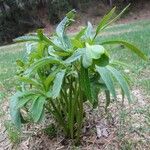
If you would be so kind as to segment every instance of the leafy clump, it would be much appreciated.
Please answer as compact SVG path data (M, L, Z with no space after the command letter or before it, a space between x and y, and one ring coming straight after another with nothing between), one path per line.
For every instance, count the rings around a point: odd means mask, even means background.
M106 111L111 101L110 95L112 95L115 100L116 98L115 82L116 80L121 89L123 94L127 97L130 103L131 99L128 84L125 77L116 69L114 64L105 46L108 44L121 44L125 46L142 58L146 60L146 56L137 48L133 45L125 41L119 40L100 41L100 45L96 43L97 35L101 33L106 27L118 19L122 13L126 10L127 6L119 15L113 18L115 11L115 7L106 15L103 18L98 25L95 32L91 23L89 21L87 25L76 34L72 36L66 35L66 28L74 22L75 10L70 11L57 27L54 36L49 37L43 34L43 32L40 28L35 35L29 35L18 38L16 41L21 42L28 42L26 49L27 49L26 57L24 61L20 60L17 60L18 68L18 79L20 83L17 91L12 98L10 102L10 109L12 120L19 129L21 127L21 123L26 121L21 110L25 109L28 115L30 115L34 122L39 122L43 117L45 112L48 112L53 115L61 130L63 130L65 136L69 138L75 139L76 143L80 141L82 126L83 128L83 120L85 116L85 111L83 106L85 102L89 102L94 109L98 106L98 95L100 91L106 93Z

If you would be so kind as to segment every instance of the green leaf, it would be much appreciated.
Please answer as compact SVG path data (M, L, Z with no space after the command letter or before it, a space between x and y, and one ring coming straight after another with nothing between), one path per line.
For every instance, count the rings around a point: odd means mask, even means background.
M65 51L56 51L53 53L61 57L69 56L71 54L69 52Z
M25 72L25 74L30 75L33 73L35 73L39 68L43 67L48 64L57 64L61 65L59 64L63 65L61 61L53 57L49 56L50 57L46 57L39 60L32 64Z
M63 45L63 48L66 52L67 51L72 48L72 44L70 39L65 33L62 39L61 37L61 41Z
M20 111L17 107L18 101L19 101L19 97L20 97L24 94L22 92L18 92L16 93L11 97L10 102L10 106L9 104L10 108L10 113L12 120L12 121L16 126L19 130L21 127L21 115Z
M38 35L40 40L45 42L52 46L53 46L53 47L55 50L64 51L63 48L58 45L50 39L45 35L44 34L42 29L38 29L37 32Z
M130 4L126 6L117 16L103 26L101 29L102 30L109 26L111 24L118 20L125 11L129 8Z
M84 54L82 56L82 63L85 69L86 68L87 68L92 65L92 59L90 55L90 52L89 54L86 48L84 48Z
M94 38L95 40L96 37L103 28L108 22L114 14L114 13L116 9L116 7L115 7L106 15L105 15L99 23L97 27L96 32Z
M38 82L35 80L28 77L22 76L24 77L18 77L19 80L25 83L31 84L35 86L36 87L42 87L42 85Z
M33 102L30 110L32 118L33 118L34 122L38 122L41 117L41 116L43 112L45 100L45 97L41 96L40 96L36 98L35 98Z
M79 50L75 51L71 56L64 61L66 64L69 64L75 61L81 57L83 52L82 51L80 48Z
M38 42L37 47L37 51L39 58L42 58L44 56L44 52L46 45L43 41L39 41L41 42Z
M17 65L20 67L24 67L25 64L22 62L24 61L22 61L18 59L19 60L16 60Z
M49 91L50 85L54 79L56 75L60 70L61 69L57 69L51 73L45 80L44 83L46 88L46 92L48 89Z
M66 51L72 47L70 38L65 34L65 30L67 26L68 27L74 20L73 20L75 16L76 11L74 10L72 10L68 13L67 13L66 17L59 23L56 29L56 33L58 37L57 38L57 43L59 40L59 45L61 45L61 46L64 50L65 51Z
M93 64L96 65L104 67L109 64L109 58L107 54L108 53L104 53L104 55L103 53L99 59L95 59L93 60Z
M84 35L86 30L87 30L87 27L83 27L85 28L81 29L81 31L80 31L76 34L74 38L77 40L78 40Z
M28 102L31 100L36 99L40 96L38 95L37 95L34 93L28 93L30 94L22 95L24 96L19 99L17 104L17 108L21 108L22 107Z
M84 50L82 57L82 63L85 68L87 68L92 65L93 61L93 59L97 59L101 58L102 55L106 53L106 52L103 46L99 45L92 45L86 44L86 48L82 49Z
M130 103L131 101L131 100L129 88L127 83L125 79L118 70L117 71L114 67L108 66L107 67L107 68L113 75L120 85L122 89L127 97L129 101Z
M75 20L73 20L75 16L76 11L75 10L71 10L70 12L66 14L66 16L58 25L56 29L56 32L59 37L63 37L64 36L65 28L71 24L69 23L71 23Z
M43 29L37 29L36 33L37 31L37 34L38 38L39 36L40 41L42 41L43 37Z
M48 54L53 57L58 58L58 57L55 53L55 51L53 47L53 46L50 45L48 48Z
M38 36L36 35L26 35L24 36L19 37L15 39L14 38L14 42L38 42L40 40Z
M56 76L54 80L54 84L52 90L52 96L54 99L59 96L59 94L61 90L64 78L66 70L61 70L60 72L56 74Z
M93 37L93 27L91 23L89 21L86 29L84 33L84 39L89 42L91 42L91 41Z
M120 40L108 40L110 41L106 41L100 44L103 44L101 45L108 44L121 44L125 46L133 52L137 54L138 56L145 60L149 60L148 59L142 51L132 44L126 41Z
M116 95L115 88L114 86L112 77L110 72L106 67L102 67L96 66L96 69L97 71L100 75L107 87L110 92L115 99L116 99Z
M77 48L83 48L83 43L79 40L75 38L71 40L73 46Z

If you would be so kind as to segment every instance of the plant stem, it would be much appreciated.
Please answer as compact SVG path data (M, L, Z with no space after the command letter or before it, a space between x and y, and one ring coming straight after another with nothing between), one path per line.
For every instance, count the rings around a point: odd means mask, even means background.
M74 110L73 106L74 108L73 103L74 103L73 94L73 80L71 76L70 76L69 80L70 84L69 82L70 86L69 93L69 100L70 104L69 107L70 105L69 111L70 109L69 113L70 111L69 115L70 113L68 122L69 123L70 135L73 140L74 136L74 131L73 133L74 127L74 111L72 110Z
M57 108L52 100L53 99L49 99L50 102L52 107L53 107L54 111L53 111L45 105L47 110L51 112L54 116L56 119L60 124L63 128L65 135L68 135L68 129L67 129L62 116L61 113Z
M83 119L83 95L80 84L79 86L79 90L78 93L79 91L79 96L77 100L78 107L77 112L77 134L76 143L79 143L80 139L81 132Z

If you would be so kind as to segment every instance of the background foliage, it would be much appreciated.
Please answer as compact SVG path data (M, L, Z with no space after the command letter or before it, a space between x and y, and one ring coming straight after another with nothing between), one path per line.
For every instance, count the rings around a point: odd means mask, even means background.
M44 24L42 23L43 15L42 18L39 14L38 16L36 15L41 13L39 12L44 12L45 15L48 20L53 24L58 23L64 14L73 8L81 10L83 5L88 3L93 1L89 0L29 0L0 0L0 44L4 44L7 42L11 42L13 38L14 38L30 31L37 28L44 27ZM113 0L98 0L106 4L112 5ZM118 2L122 3L126 2L129 2L129 0L118 0L114 2ZM91 5L87 5L88 7Z
M19 35L23 35L23 34L28 32L32 29L42 27L42 23L39 20L35 14L36 13L35 4L30 2L31 1L13 0L3 0L1 1L0 2L0 44L1 44L7 41L9 42L14 38Z

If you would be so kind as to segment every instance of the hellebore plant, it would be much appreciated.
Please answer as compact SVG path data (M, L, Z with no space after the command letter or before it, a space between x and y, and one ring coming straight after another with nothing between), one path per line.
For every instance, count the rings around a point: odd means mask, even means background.
M110 44L121 44L128 48L145 60L146 56L137 48L133 45L125 41L119 40L112 40L100 42L102 44L96 44L96 38L105 28L118 19L128 6L117 16L114 18L115 8L114 8L106 15L102 19L94 31L92 25L89 21L86 28L85 26L84 28L76 34L71 36L66 34L66 29L74 20L75 14L75 10L70 11L63 20L59 23L53 36L49 37L45 35L41 29L38 30L36 34L27 35L16 39L17 42L28 42L26 49L27 51L25 61L17 60L18 69L17 76L20 84L17 88L17 92L12 97L10 103L10 111L13 123L19 128L21 128L21 123L27 122L28 118L25 117L22 111L24 109L32 121L38 123L43 117L45 112L51 113L62 130L66 137L73 139L77 142L80 141L82 126L83 128L83 120L85 116L84 103L88 101L94 109L98 106L98 95L101 90L106 94L106 110L110 103L110 94L116 100L116 89L114 83L114 81L118 83L122 91L129 101L130 103L131 99L128 84L125 77L115 68L113 63L111 63L109 54L105 48L105 45Z

